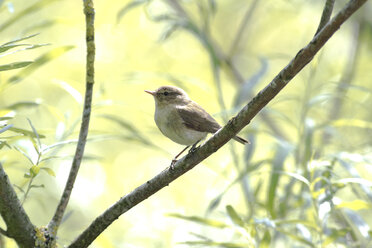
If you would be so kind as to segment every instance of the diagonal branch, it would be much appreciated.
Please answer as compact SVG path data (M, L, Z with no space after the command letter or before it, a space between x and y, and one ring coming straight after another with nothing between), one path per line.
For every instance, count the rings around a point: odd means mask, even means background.
M95 14L92 0L83 0L84 4L84 12L86 19L86 33L87 53L86 76L86 87L85 98L82 117L82 121L76 151L73 160L71 170L64 190L54 215L48 226L48 228L52 235L56 236L60 224L65 211L74 185L81 163L83 156L88 133L91 110L94 80L94 64L95 54L94 31L94 14Z
M34 234L35 232L34 227L25 211L20 202L8 177L3 168L0 162L0 213L3 219L7 226L7 231L3 230L0 232L8 237L14 238L17 243L19 247L34 247Z
M88 247L109 225L123 214L161 189L194 167L215 152L232 138L254 118L262 108L266 106L288 83L292 79L309 63L316 54L348 18L368 0L351 0L313 39L307 46L300 50L288 65L262 90L239 112L237 116L231 119L226 126L225 126L216 133L204 144L193 153L185 156L176 163L173 170L165 170L130 193L122 198L94 220L86 230L74 241L70 244L69 248L81 248Z

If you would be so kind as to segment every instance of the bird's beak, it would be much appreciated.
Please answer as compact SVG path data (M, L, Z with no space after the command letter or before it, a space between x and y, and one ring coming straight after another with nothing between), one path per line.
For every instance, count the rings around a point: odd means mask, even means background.
M157 92L153 91L145 90L145 92L154 96L155 96L155 93Z

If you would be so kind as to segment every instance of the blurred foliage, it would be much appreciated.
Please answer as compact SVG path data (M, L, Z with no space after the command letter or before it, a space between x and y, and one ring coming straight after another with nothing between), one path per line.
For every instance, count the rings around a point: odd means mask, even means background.
M368 13L372 6L369 1L329 42L315 59L240 134L250 139L251 145L245 147L231 142L195 169L125 215L99 237L91 247L371 247L372 205L372 148L371 83L372 23ZM317 28L324 1L278 0L263 1L225 0L134 0L129 1L96 2L96 35L97 49L96 80L92 123L83 164L72 197L68 214L63 223L58 242L65 246L98 215L115 201L168 166L171 158L182 148L163 137L153 122L153 101L142 92L168 83L181 87L223 124L266 85L312 37ZM35 225L45 225L51 217L62 191L71 162L81 116L84 86L85 46L82 7L80 1L0 1L1 20L0 73L0 159ZM3 239L7 247L16 247L10 239ZM336 1L335 11L339 10L344 1Z

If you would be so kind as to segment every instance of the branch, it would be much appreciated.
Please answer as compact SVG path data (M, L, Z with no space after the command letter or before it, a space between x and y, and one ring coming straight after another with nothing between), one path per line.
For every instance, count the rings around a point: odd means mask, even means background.
M227 125L214 134L210 139L193 153L185 156L176 163L173 170L167 169L140 186L130 193L123 197L93 221L87 229L75 240L70 244L69 248L81 248L88 247L109 225L123 214L164 187L193 168L199 163L215 152L232 138L256 116L260 110L270 102L287 84L292 79L310 62L315 55L348 18L368 0L352 0L319 32L307 46L300 50L288 65L262 90L238 113L238 115L230 120Z
M34 227L25 211L22 206L7 175L4 170L0 162L0 213L5 222L7 226L7 231L3 230L0 232L8 237L14 238L17 243L19 247L33 247L35 242L34 237Z
M86 33L87 53L86 76L86 86L85 99L82 117L82 121L77 146L69 176L58 206L54 215L48 226L48 228L52 235L56 236L60 224L68 203L72 190L75 181L80 167L84 152L84 150L88 133L91 110L94 80L94 64L95 54L94 31L94 14L95 14L92 0L83 0L84 4L84 12L86 19Z
M315 34L316 36L319 32L329 21L332 13L335 0L326 0L326 2L323 10L321 19L316 32Z

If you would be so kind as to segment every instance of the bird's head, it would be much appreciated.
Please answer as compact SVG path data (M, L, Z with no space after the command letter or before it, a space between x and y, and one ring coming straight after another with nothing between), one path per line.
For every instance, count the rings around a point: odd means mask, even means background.
M150 94L154 96L155 102L157 106L162 105L177 104L181 105L183 104L187 104L190 100L186 92L183 90L174 86L161 86L161 87L157 89L154 91L145 90L145 92Z

